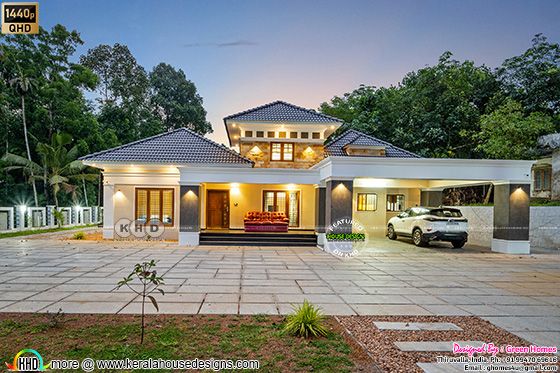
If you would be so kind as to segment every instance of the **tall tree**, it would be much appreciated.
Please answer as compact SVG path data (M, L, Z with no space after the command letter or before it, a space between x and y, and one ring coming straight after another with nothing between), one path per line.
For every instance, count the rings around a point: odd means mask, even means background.
M537 141L540 135L551 133L554 129L552 118L547 114L540 112L533 112L529 114L525 114L521 104L509 98L505 103L496 110L489 114L483 115L481 119L481 131L477 136L480 142L478 147L488 158L509 159L532 159L538 156L537 149Z
M21 113L24 137L25 141L26 153L28 161L32 163L32 160L29 142L29 137L26 116L26 111L25 98L30 92L35 82L29 77L24 74L21 68L18 65L18 71L16 76L10 79L9 83L19 95L21 104ZM33 169L29 169L33 191L35 207L38 207L38 198L37 189L35 181Z
M425 156L440 157L472 157L478 155L472 143L472 136L478 132L480 115L484 114L491 99L499 90L499 85L490 69L484 66L477 66L471 61L459 61L452 59L451 52L445 52L436 65L408 73L397 87L378 88L363 86L352 92L341 97L336 97L329 103L323 103L319 109L325 113L339 117L348 122L350 126Z
M197 92L195 84L187 78L182 69L175 70L171 65L161 63L154 67L150 75L150 84L152 92L151 102L154 114L159 117L167 129L173 129L181 127L187 127L201 134L212 132L211 124L206 119L206 111L203 106L203 101L201 96Z
M536 34L532 41L532 46L521 55L506 59L498 70L498 75L508 95L522 104L526 112L539 111L554 114L560 114L560 47L558 43L550 43L544 35Z
M134 106L144 105L147 99L149 84L148 76L145 70L137 61L130 51L127 46L116 43L112 46L106 45L100 45L91 49L84 55L80 57L80 63L93 71L98 77L100 83L98 87L101 104L105 104L130 105L130 109Z

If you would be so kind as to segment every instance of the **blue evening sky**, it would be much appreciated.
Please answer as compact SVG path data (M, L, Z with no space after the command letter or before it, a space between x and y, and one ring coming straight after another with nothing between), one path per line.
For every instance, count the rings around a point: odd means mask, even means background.
M506 58L519 54L528 48L534 33L544 33L551 41L560 42L560 0L453 0L381 1L257 0L193 1L39 0L41 25L48 28L57 23L79 31L85 43L79 54L99 44L123 43L127 45L138 60L149 71L156 64L163 61L183 70L198 88L214 130L210 137L219 142L227 143L222 118L226 115L279 99L310 108L317 108L321 102L354 89L360 84L386 86L398 83L407 72L436 63L439 55L446 50L452 51L457 59L470 59L495 68Z

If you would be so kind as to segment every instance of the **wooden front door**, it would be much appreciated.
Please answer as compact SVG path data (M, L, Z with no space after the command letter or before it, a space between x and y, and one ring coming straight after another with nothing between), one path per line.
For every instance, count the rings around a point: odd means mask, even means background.
M207 229L225 229L229 228L229 191L225 190L208 190L207 195L206 211Z

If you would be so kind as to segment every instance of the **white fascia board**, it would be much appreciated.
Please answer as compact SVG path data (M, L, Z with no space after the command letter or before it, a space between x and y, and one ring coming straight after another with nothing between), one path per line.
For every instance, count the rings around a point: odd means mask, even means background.
M180 183L184 185L198 183L242 183L265 184L286 184L290 183L297 184L317 184L320 182L318 170L302 169L249 168L242 169L222 168L213 167L205 168L179 167L180 175Z
M353 157L330 156L311 168L319 170L321 180L332 179L343 179L359 177L364 177L394 179L461 180L486 181L488 180L527 183L531 182L531 167L535 161L515 160L495 160L459 159L417 158Z

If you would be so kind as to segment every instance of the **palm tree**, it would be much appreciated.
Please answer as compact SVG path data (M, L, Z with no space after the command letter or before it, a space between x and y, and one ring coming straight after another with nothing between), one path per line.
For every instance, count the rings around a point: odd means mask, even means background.
M29 142L28 137L28 133L26 120L25 99L26 95L31 91L31 89L35 84L33 80L25 75L22 71L18 65L18 74L13 78L9 80L9 85L13 87L17 92L20 96L21 102L22 119L24 132L24 136L28 161L32 162ZM30 180L32 184L34 197L35 207L39 206L38 205L38 198L34 175L34 171L32 167L29 171L30 171L31 178Z
M36 163L18 155L8 153L2 159L12 166L6 167L6 170L22 169L30 173L33 172L35 179L44 180L52 188L52 192L56 207L59 207L58 193L61 189L72 195L72 199L76 202L76 193L78 189L77 182L94 181L100 176L96 173L91 173L85 172L87 168L81 161L77 160L78 152L77 145L67 151L66 145L70 144L72 140L70 135L66 134L57 133L52 136L50 144L43 143L39 143L37 147L37 152L41 157L41 164Z

